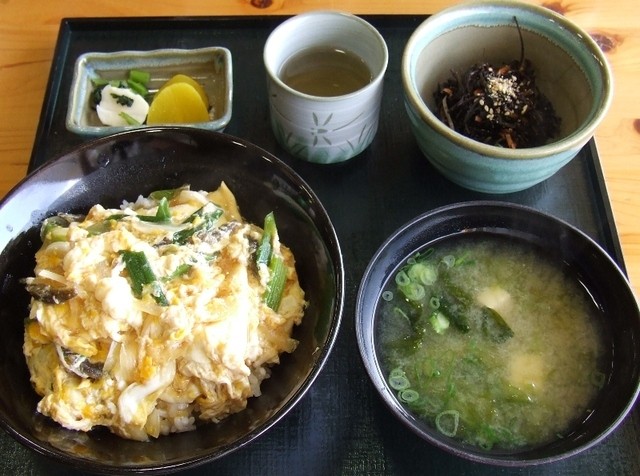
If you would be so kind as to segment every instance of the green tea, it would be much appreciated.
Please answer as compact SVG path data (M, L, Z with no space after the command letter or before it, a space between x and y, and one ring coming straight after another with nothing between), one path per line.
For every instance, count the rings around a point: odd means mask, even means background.
M293 89L303 93L316 96L329 97L339 96L355 92L370 83L372 79L371 71L362 58L349 51L326 47L316 47L302 50L291 57L284 63L280 71L279 75L283 82Z
M439 243L409 259L390 280L378 305L378 344L389 385L408 409L445 435L484 449L508 450L540 445L562 437L575 422L587 417L590 406L606 377L602 361L604 353L599 331L596 306L571 270L561 267L533 247L488 234L484 239L467 238Z

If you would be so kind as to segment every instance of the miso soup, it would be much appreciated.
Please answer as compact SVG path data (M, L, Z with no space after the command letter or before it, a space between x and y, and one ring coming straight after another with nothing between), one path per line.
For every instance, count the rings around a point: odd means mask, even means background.
M596 313L597 307L575 275L531 246L496 235L484 234L442 241L414 255L389 279L377 308L378 322L377 344L384 372L397 397L410 411L445 435L487 450L509 450L540 445L562 437L578 421L586 417L597 393L604 382L603 350Z

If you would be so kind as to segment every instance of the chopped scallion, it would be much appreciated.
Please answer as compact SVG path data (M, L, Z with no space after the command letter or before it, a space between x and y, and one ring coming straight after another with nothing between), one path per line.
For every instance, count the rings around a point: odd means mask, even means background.
M269 265L270 278L264 295L264 300L267 306L276 311L278 310L282 298L287 276L287 269L282 258L278 256L272 256Z
M154 273L146 256L142 251L138 252L126 250L120 252L129 275L131 287L134 294L137 298L141 298L146 284L151 286L150 293L156 302L162 306L169 306L168 301Z
M398 272L395 277L395 281L398 286L406 286L410 284L411 280L407 274L403 269L402 271Z
M456 258L452 255L447 255L442 258L441 262L445 265L446 268L452 268L456 263Z
M425 298L426 292L424 288L421 284L414 282L410 282L406 285L399 286L400 291L403 293L408 300L416 302L420 301Z
M437 281L438 275L436 268L432 265L426 264L422 262L419 262L408 268L407 274L411 280L416 281L428 286L433 285Z
M408 379L405 375L393 375L395 376L390 376L388 381L391 388L395 390L400 391L405 390L410 387L410 383Z
M66 241L67 237L68 227L65 227L52 224L47 224L43 232L46 239L52 242L61 241Z
M256 252L256 262L258 265L263 264L268 264L272 254L273 241L277 232L277 229L273 212L269 212L264 219L263 234L262 236Z
M192 265L186 263L182 263L171 273L169 275L162 278L162 281L169 281L175 279L184 275L188 273L192 269Z
M403 369L402 371L402 368L397 367L399 368L394 368L389 374L390 377L405 376L405 373Z
M199 233L206 233L214 227L215 223L223 214L223 210L211 203L211 207L204 206L189 217L184 223L197 223L193 226L179 231L173 234L173 242L177 244L184 244L195 235ZM213 211L206 211L205 208L210 210L213 206Z
M459 424L459 420L460 416L459 412L455 410L446 410L437 415L435 422L436 427L439 432L446 436L450 437L454 437L457 433Z
M164 223L170 221L171 215L170 209L168 203L167 197L162 197L159 202L157 210L155 216L147 215L137 215L141 221L151 222Z
M113 230L114 224L117 219L109 217L108 218L100 222L95 223L91 225L86 228L87 232L91 235L99 235L107 232Z
M412 403L418 400L420 395L419 394L416 390L409 388L399 392L399 396L400 400L406 403Z
M165 189L153 191L149 196L152 199L156 200L160 200L163 198L170 200L178 195L181 191L186 189L186 187L179 187L181 188L169 189Z

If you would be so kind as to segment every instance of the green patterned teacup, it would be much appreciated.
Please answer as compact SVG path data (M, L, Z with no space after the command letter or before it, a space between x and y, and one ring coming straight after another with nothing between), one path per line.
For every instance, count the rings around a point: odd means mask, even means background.
M357 155L369 146L377 131L384 76L388 61L388 53L385 41L374 27L359 17L350 14L333 11L315 11L298 15L285 21L272 32L264 46L264 60L266 71L272 129L280 145L296 157L313 162L326 164L345 161ZM335 96L323 96L304 93L289 86L282 80L281 69L287 60L301 51L320 47L347 51L362 59L371 73L371 81L357 91Z

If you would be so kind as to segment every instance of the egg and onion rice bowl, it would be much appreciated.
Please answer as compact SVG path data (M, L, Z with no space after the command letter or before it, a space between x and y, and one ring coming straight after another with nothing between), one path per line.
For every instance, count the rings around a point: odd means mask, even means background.
M32 296L23 348L34 388L41 397L37 409L68 429L87 431L102 426L124 438L138 440L195 429L196 421L216 422L245 408L248 398L260 395L260 385L283 352L293 352L297 344L291 331L302 319L307 301L298 281L293 254L279 239L273 213L265 216L264 228L244 221L232 192L223 182L215 192L193 191L189 187L155 192L132 203L124 202L120 209L106 209L97 203L85 216L60 215L44 221L41 234L44 243L36 254L35 276L24 280Z

